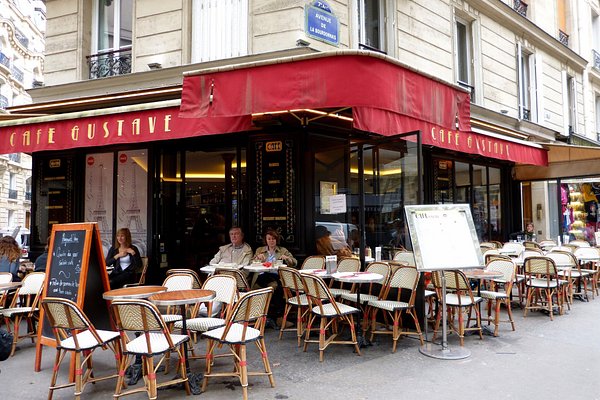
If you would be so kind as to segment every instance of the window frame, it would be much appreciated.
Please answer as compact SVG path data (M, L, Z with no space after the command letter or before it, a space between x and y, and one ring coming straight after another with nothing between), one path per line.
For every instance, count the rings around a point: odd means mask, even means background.
M131 0L131 16L132 14L131 29L132 34L131 40L131 44L123 46L120 45L121 41L121 30L122 26L121 21L121 12L114 12L113 27L113 40L112 47L109 47L100 49L100 31L99 33L100 25L99 18L101 17L99 12L102 0L93 0L92 17L92 29L91 53L96 54L100 52L104 52L117 51L123 49L131 49L133 42L133 20L134 0ZM114 9L120 11L122 2L129 0L112 0L114 3Z
M523 47L521 43L517 43L517 66L518 116L519 120L524 120L532 122L537 122L538 118L537 107L538 103L537 96L536 53ZM529 110L529 115L526 115L525 110Z

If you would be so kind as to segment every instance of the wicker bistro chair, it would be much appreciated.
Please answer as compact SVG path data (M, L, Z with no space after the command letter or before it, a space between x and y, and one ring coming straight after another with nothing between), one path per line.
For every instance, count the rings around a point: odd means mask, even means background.
M170 269L166 271L166 275L168 276L174 274L187 274L192 276L193 280L193 285L192 289L200 289L202 286L201 280L199 276L194 270L190 269L178 268L173 268L175 269Z
M284 312L279 334L280 341L285 331L295 331L297 335L298 348L300 347L302 337L304 333L304 324L306 320L309 309L309 301L307 295L303 293L303 284L302 277L296 269L288 267L279 267L278 273L282 287L285 300ZM291 313L296 313L296 325L286 329L286 323Z
M49 390L48 399L52 399L54 390L75 386L75 398L79 399L87 383L92 383L117 377L121 354L119 336L118 332L96 329L83 312L73 301L61 298L46 297L42 302L42 306L53 330L56 341L56 356ZM97 377L93 376L92 353L96 348L109 349L114 353L116 361L115 373L109 376ZM61 363L68 352L74 353L75 375L75 382L57 385L57 379Z
M246 292L250 291L250 286L243 272L235 268L217 267L215 270L215 275L227 275L232 276L236 280L237 288L238 292Z
M511 323L512 330L515 331L515 326L512 312L510 296L516 275L516 265L512 259L494 259L485 265L487 270L500 272L504 275L499 279L495 279L490 282L490 290L480 290L480 296L487 301L487 318L488 326L492 321L491 315L492 305L494 310L494 316L493 320L494 326L494 336L498 336L499 322L507 322ZM503 303L506 307L508 315L508 320L504 321L500 321L500 308ZM499 291L502 286L505 291Z
M392 334L393 346L392 352L396 352L397 342L401 335L418 335L421 345L424 345L423 336L421 332L420 325L416 314L415 303L416 290L420 275L415 266L401 266L392 274L386 287L385 299L368 301L368 305L371 310L370 314L371 318L371 342L376 334ZM390 330L389 324L385 323L385 329L381 330L377 330L377 323L376 319L378 311L388 315L392 321L392 329ZM402 317L405 313L411 316L415 325L415 331L410 331L402 328ZM397 292L395 299L389 297L390 290L396 290ZM408 294L408 300L405 299Z
M126 287L140 286L145 284L146 277L149 261L148 257L141 257L142 261L142 267L140 271L139 272L139 277L138 282L123 285Z
M191 274L183 273L173 273L168 275L163 282L162 286L164 286L167 291L183 290L194 289L194 278ZM163 320L172 327L172 326L176 321L181 321L182 317L180 314L180 307L176 306L172 306L167 308L166 312L162 314Z
M414 253L409 251L400 251L395 253L393 257L393 261L406 262L408 266L409 265L412 266L416 266L415 258L414 257Z
M22 338L30 337L33 343L36 335L36 322L39 318L39 311L38 306L44 281L46 276L44 272L34 272L25 276L22 282L22 286L17 289L8 308L0 310L0 312L3 317L8 330L13 333L13 342L11 352L11 356L14 354L18 340ZM24 318L27 322L28 332L20 337L19 332L20 323Z
M248 399L248 376L264 375L268 377L271 387L276 387L267 353L266 345L264 339L264 330L267 313L273 290L270 286L266 288L250 291L241 297L228 317L223 327L207 331L202 335L208 339L206 368L202 388L202 392L206 390L209 378L234 376L240 380L244 400ZM213 365L212 361L214 350L222 345L227 345L234 360L234 371L218 373L213 372ZM262 357L264 372L247 372L246 345L252 342L256 345ZM249 326L254 322L254 327Z
M188 395L191 394L188 381L185 360L184 342L190 340L187 335L172 334L163 320L157 307L147 300L112 300L111 307L117 327L120 333L123 356L120 363L118 380L114 396L115 398L141 392L146 392L151 400L157 398L157 388L179 383L183 383ZM133 356L142 356L145 387L123 391L125 372ZM175 351L179 354L178 373L179 377L165 382L157 383L156 372L169 353ZM142 333L132 340L126 333L131 331ZM159 362L155 365L154 356L160 356Z
M186 320L186 326L189 331L196 333L202 333L225 325L225 320L231 311L234 303L238 296L236 281L234 277L227 275L213 275L208 278L203 285L201 289L212 290L215 292L215 297L207 305L206 309L207 317L197 317L200 307L199 303L193 312L193 318ZM223 305L217 315L213 316L213 305L216 301ZM183 329L183 321L178 321L174 324L176 329ZM204 358L204 356L194 356L189 358Z
M541 247L540 244L534 241L525 241L524 240L523 245L526 249L540 249L541 251Z
M525 295L524 297L525 289L524 281L525 279L524 275L519 271L519 267L517 266L512 288L517 287L517 293L519 306L522 308L524 305ZM485 255L484 259L487 266L491 261L496 260L500 260L514 262L514 260L512 257L505 255ZM506 291L510 299L512 296L512 291Z
M0 284L4 284L12 282L13 275L9 272L0 272ZM9 296L9 290L2 290L4 291L0 291L0 312L5 306L7 300Z
M317 269L325 269L325 257L323 256L308 256L304 261L300 269L304 270Z
M524 261L525 275L525 282L527 289L526 303L523 316L526 317L529 310L546 310L549 314L552 321L554 304L556 304L561 315L563 311L564 292L561 288L557 269L554 260L548 257L539 256L537 257L529 257ZM554 297L556 297L556 303L552 302Z
M306 274L302 275L304 290L309 299L311 314L306 329L304 343L304 351L306 352L309 343L319 343L319 359L321 363L324 358L324 352L327 347L332 344L350 344L354 346L357 355L361 355L357 340L353 314L361 311L356 308L336 301L323 280L317 276ZM339 320L345 322L350 326L351 337L351 341L336 340L339 332L338 327ZM317 318L319 318L319 336L318 340L310 339L311 327ZM330 333L328 338L327 336L328 329Z
M589 261L579 263L587 268L580 268L580 272L589 274L588 285L586 291L590 291L592 295L593 300L598 293L599 295L597 285L599 273L598 268L598 261ZM576 258L593 259L600 259L600 248L594 247L584 247L582 246L575 250L574 254Z
M565 292L564 295L568 309L570 306L573 302L574 295L578 295L587 298L587 285L589 278L589 273L585 273L581 271L579 264L574 254L566 251L550 251L545 256L553 260L556 267L560 285L560 288ZM583 282L584 287L583 291L575 289L580 287Z
M336 272L358 272L360 269L360 259L353 257L346 257L348 258L343 258L338 261L337 266ZM355 286L353 283L350 288L344 287L344 283L331 279L329 286L330 291L334 297L339 298L342 294L346 294L354 292ZM335 286L337 282L338 287Z
M441 307L442 297L445 294L446 306L449 312L449 320L451 331L457 333L460 339L460 345L464 346L464 335L465 331L477 331L481 339L483 339L480 312L478 305L483 299L473 295L470 284L464 273L458 270L447 270L443 271L433 271L432 278L437 294L438 303ZM471 320L471 313L474 309L476 315L475 320L476 323L474 327L469 327L465 323L465 318L464 313L467 313L467 322ZM436 318L433 340L435 341L439 327L442 315L438 312ZM446 282L446 289L452 293L442 293L441 275L443 272ZM458 330L454 324L454 315L458 314Z

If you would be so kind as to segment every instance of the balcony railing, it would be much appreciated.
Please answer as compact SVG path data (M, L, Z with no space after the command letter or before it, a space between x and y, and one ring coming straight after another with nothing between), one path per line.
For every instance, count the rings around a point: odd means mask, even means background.
M559 41L564 45L568 47L569 43L569 35L561 30L559 30Z
M8 102L8 98L6 96L2 95L0 95L0 109L5 109L9 106Z
M596 50L592 50L593 60L593 66L598 70L600 70L600 53L597 51Z
M10 153L8 157L9 157L9 160L13 162L20 163L21 161L21 154L19 153Z
M520 108L521 114L521 119L524 120L530 121L531 119L531 110L522 107Z
M94 55L86 56L89 68L89 78L94 79L106 77L122 75L131 73L131 65L132 51L130 46L127 48L123 48L118 50L104 51Z
M25 201L31 201L32 197L32 192L30 191L26 191L25 194Z
M18 29L15 29L15 35L18 41L26 48L27 48L29 43L29 39Z
M1 52L0 53L0 64L5 66L6 68L10 69L10 61L9 57L5 54Z
M514 10L524 17L527 17L527 11L528 5L524 2L521 0L514 0L514 4L513 6Z
M457 80L458 85L470 91L470 102L472 103L474 102L475 94L475 87L471 85L470 84L459 80L458 82Z
M14 79L22 83L24 79L24 75L23 71L18 68L14 66L12 66L11 69L11 74Z
M16 200L18 197L17 193L18 193L16 189L9 189L8 192L8 198L11 199Z

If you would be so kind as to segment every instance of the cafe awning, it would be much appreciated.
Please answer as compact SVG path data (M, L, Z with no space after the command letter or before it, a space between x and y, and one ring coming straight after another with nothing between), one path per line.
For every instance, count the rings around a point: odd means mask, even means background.
M559 143L545 144L542 145L548 150L548 166L515 165L514 170L514 178L519 181L537 180L599 175L600 177L600 147L580 146Z

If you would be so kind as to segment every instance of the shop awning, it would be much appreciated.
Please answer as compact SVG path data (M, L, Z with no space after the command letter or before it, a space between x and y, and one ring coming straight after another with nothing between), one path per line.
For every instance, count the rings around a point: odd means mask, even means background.
M194 119L226 118L233 122L253 114L276 113L289 110L352 108L353 128L388 136L419 130L422 132L422 143L457 151L516 162L546 165L546 151L539 147L520 144L472 132L470 126L470 106L469 93L455 86L415 71L393 59L382 54L364 51L347 50L307 55L257 63L210 69L187 73L184 78L180 117Z
M544 143L543 146L548 149L548 165L544 167L535 167L528 165L516 165L514 168L514 178L520 181L550 179L584 176L600 175L600 147L578 146L559 143L548 144Z

